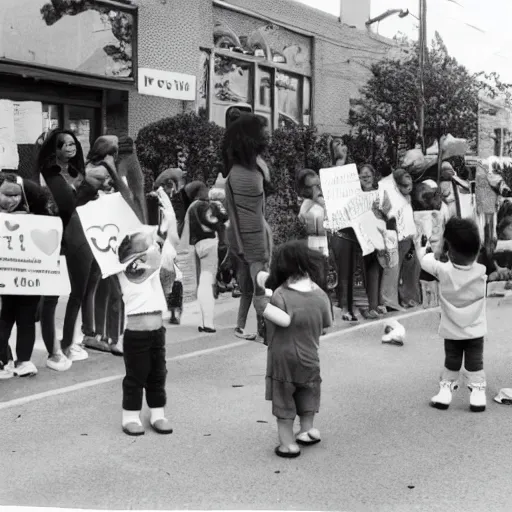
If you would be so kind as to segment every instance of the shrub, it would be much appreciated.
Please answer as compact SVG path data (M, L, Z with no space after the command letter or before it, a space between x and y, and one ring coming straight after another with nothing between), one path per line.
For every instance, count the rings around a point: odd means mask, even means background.
M272 187L275 193L267 198L267 219L273 231L274 243L278 245L290 239L305 237L305 231L298 219L299 205L295 185L296 172L304 168L311 168L317 172L322 168L331 167L331 159L326 135L318 136L316 129L312 127L295 127L279 129L274 131L266 157L271 169L272 177Z
M171 167L179 167L187 172L187 181L200 180L211 186L214 182L219 171L222 160L221 155L221 145L224 129L213 123L208 121L194 113L184 113L174 117L166 118L151 124L140 130L136 142L137 154L142 167L145 173L146 189L150 190L155 179L164 170Z

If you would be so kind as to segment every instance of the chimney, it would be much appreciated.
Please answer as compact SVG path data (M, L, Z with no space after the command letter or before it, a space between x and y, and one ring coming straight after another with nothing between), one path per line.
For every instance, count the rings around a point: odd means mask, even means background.
M340 22L349 26L354 26L358 29L362 30L366 30L366 26L365 24L370 18L371 0L340 0Z

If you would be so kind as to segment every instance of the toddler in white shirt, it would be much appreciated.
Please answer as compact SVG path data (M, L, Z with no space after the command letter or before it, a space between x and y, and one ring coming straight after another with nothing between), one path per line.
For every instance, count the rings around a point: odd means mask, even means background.
M439 393L431 399L431 406L440 409L448 409L452 399L452 392L458 388L458 381L463 359L468 378L468 386L470 390L470 410L474 412L484 411L486 406L486 381L483 366L483 352L484 338L487 334L486 307L486 285L487 279L485 266L476 262L481 246L478 227L472 220L453 217L446 224L444 238L439 246L448 252L449 260L444 263L438 260L433 252L427 253L425 236L416 248L422 269L436 278L439 283L439 298L441 313L439 333L444 340L445 352L445 365L441 376Z

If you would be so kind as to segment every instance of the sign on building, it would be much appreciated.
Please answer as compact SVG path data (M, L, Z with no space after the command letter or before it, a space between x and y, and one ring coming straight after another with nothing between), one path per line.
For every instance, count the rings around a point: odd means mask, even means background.
M138 73L138 92L141 94L179 100L186 101L195 101L196 97L196 76L184 74L144 68L139 68Z

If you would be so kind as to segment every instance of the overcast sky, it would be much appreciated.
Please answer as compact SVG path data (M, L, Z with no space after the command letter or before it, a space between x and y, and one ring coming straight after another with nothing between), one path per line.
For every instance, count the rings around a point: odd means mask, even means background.
M512 33L509 26L512 19L512 0L455 0L427 0L428 9L427 16L427 27L429 43L431 41L436 30L441 34L451 54L472 71L497 71L505 81L512 82ZM410 15L402 19L395 15L377 24L372 25L372 30L386 37L393 37L396 33L401 32L416 40L418 35L418 21ZM389 9L398 8L408 9L413 15L418 16L419 0L372 0L371 16L375 17ZM339 16L339 0L295 0ZM477 27L472 29L468 24Z

